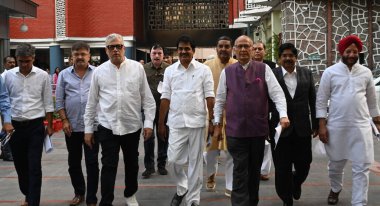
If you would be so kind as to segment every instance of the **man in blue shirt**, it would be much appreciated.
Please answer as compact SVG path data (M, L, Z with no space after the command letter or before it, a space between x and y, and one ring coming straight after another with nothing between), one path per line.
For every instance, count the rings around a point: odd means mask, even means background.
M59 113L61 119L63 123L63 130L65 134L66 143L68 151L68 156L69 172L74 189L75 195L70 205L80 205L84 200L84 196L86 189L86 187L81 165L82 155L82 147L84 148L87 176L87 192L86 201L87 205L96 205L97 201L96 192L97 194L99 176L98 155L99 146L96 140L92 148L88 147L84 142L84 121L83 117L88 97L88 93L90 86L94 67L89 64L90 56L90 48L88 44L84 42L76 42L72 47L71 51L74 65L64 70L59 74L56 92L56 109Z

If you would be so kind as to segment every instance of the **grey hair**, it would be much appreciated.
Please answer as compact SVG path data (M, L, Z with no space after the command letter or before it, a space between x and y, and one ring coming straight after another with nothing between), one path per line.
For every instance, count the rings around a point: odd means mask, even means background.
M115 40L116 39L118 39L122 41L124 46L124 41L122 36L121 35L116 33L111 33L113 34L110 34L107 36L105 41L106 45L107 45L111 44L109 43Z
M35 47L30 44L26 43L21 43L23 44L18 45L16 49L15 55L18 56L30 56L35 57Z

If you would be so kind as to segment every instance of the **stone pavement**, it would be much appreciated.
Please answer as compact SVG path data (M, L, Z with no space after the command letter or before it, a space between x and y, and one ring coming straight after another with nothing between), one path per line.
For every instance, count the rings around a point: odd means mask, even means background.
M41 205L48 206L53 206L68 205L69 200L73 197L73 191L67 169L67 153L63 133L61 132L53 135L52 138L55 148L52 154L44 154L42 159L43 177L41 200ZM166 176L155 174L149 179L142 179L140 174L144 171L143 160L144 154L142 140L139 147L140 153L139 189L136 195L141 206L168 206L176 190L173 178L170 174ZM300 200L295 202L294 206L299 206L303 205L314 206L327 205L326 200L329 191L329 187L326 167L327 163L326 158L314 158L309 176L303 187L302 196ZM21 201L24 197L19 190L16 171L12 162L5 162L0 159L0 206L19 205ZM206 192L203 186L201 194L201 206L231 206L229 198L224 196L224 157L222 154L220 168L217 177L217 186L215 192ZM275 191L274 185L273 168L271 172L272 177L269 181L261 182L260 189L260 206L281 206L282 204ZM369 198L369 206L380 206L380 164L375 162L371 169L370 177ZM114 206L125 205L123 195L124 181L122 156L121 154L116 183ZM347 165L345 172L347 174L344 180L344 188L341 194L339 205L344 206L350 205L351 193L351 174L350 165ZM380 142L375 141L375 159L380 162ZM100 195L98 192L98 197L100 200Z

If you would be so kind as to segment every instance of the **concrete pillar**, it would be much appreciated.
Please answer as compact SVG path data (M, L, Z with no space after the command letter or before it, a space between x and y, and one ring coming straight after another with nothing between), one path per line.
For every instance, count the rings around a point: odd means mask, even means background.
M49 63L50 69L50 73L53 74L56 67L60 67L61 71L63 69L64 63L63 53L60 47L60 45L49 46L50 65Z
M3 70L3 59L4 57L9 55L10 54L10 50L9 31L9 17L7 13L8 12L0 12L0 72L4 71Z

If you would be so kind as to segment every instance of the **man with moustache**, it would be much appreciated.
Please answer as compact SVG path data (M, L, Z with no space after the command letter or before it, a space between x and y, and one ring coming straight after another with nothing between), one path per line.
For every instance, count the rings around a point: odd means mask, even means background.
M206 187L207 190L214 190L216 186L216 182L215 180L218 167L218 156L220 155L220 151L225 151L226 155L225 170L225 195L230 197L232 189L232 178L233 164L231 155L228 153L227 148L225 134L224 130L225 126L225 116L223 116L222 125L223 130L222 131L223 138L221 142L216 138L208 137L207 153L205 154L206 164L206 174L207 178ZM216 51L217 53L217 58L212 59L205 62L204 64L210 67L213 76L214 84L214 93L216 91L219 81L221 71L227 66L238 61L232 58L232 54L233 42L231 38L226 36L221 36L217 41ZM213 124L210 119L209 124Z
M268 65L272 70L275 69L276 65L274 62L267 60L264 59L266 52L265 44L260 41L258 41L253 44L253 60L256 61L261 62ZM270 146L270 143L267 141L265 141L265 146L263 162L261 168L261 180L265 181L269 180L270 176L269 174L270 172L272 157Z
M148 85L145 72L143 67L139 62L127 59L125 56L125 49L123 37L121 35L113 33L106 37L106 52L110 60L102 64L94 70L92 77L84 118L85 126L85 143L92 149L94 149L95 140L93 134L93 127L96 114L99 122L97 137L102 148L101 191L101 200L99 206L112 205L114 197L114 190L119 158L120 147L123 152L125 179L124 197L128 206L138 206L135 194L138 188L138 148L142 126L144 127L143 131L144 141L152 136L153 122L156 108L154 99ZM142 125L142 115L141 110L143 110L145 116L144 125Z
M311 134L317 135L318 122L315 113L315 106L316 96L312 72L308 69L302 67L296 66L298 52L294 45L290 43L285 43L279 46L279 60L281 67L275 68L273 71L277 79L285 94L287 105L287 112L290 122L289 127L282 131L280 138L276 144L274 139L275 129L279 121L279 113L275 108L271 108L272 113L270 121L270 133L273 157L275 168L275 184L277 193L283 202L284 206L293 206L293 199L298 200L301 196L301 185L307 178L312 160L311 141Z
M325 145L327 155L329 159L328 168L331 189L327 201L329 205L336 205L339 200L339 195L343 187L343 170L348 160L352 161L352 194L351 205L356 206L367 205L369 177L369 168L374 159L374 154L373 141L370 120L371 119L379 130L380 128L380 114L376 98L375 87L372 75L371 70L363 66L358 63L358 58L363 46L362 41L356 35L350 35L340 40L337 49L342 58L341 61L327 68L323 73L317 95L316 110L316 114L319 119L319 138ZM328 108L328 122L327 119L327 106Z
M81 162L82 158L82 150L84 150L87 176L87 192L86 201L87 205L92 206L96 205L97 201L96 192L97 194L99 174L98 157L99 144L96 138L92 150L84 143L84 122L83 117L86 105L94 67L89 64L90 56L90 48L88 44L84 42L77 42L72 45L71 52L73 60L73 65L65 69L59 74L56 91L56 108L63 123L63 130L65 134L66 145L68 152L68 158L69 172L75 195L70 204L74 206L81 204L84 200L84 195L86 191L86 186L82 170Z
M16 62L14 57L12 56L7 56L3 58L4 70L0 77L4 78L5 76L5 75L8 71L16 66ZM1 151L0 160L2 157L3 161L13 161L13 159L10 144L7 144L1 147ZM3 121L4 121L3 117L2 120ZM5 133L2 134L6 135ZM9 98L8 96L7 98ZM2 132L4 132L3 130Z
M152 46L150 55L152 61L144 65L148 83L156 103L156 113L153 124L153 128L157 126L159 114L160 102L161 94L157 90L159 83L163 81L165 69L170 65L163 61L164 54L163 49L158 43ZM145 153L144 160L145 170L142 174L143 177L148 178L155 172L154 161L155 133L155 128L153 130L152 137L144 142L144 147ZM168 143L165 139L157 138L158 149L157 150L157 163L158 173L161 175L167 175L168 173L165 167L166 165L167 153Z
M216 95L214 129L214 138L219 137L221 132L221 125L223 109L226 113L226 125L227 147L233 159L233 185L231 197L232 206L258 206L259 196L260 168L262 164L265 144L265 140L269 134L268 121L268 102L270 97L276 105L276 109L280 112L280 124L284 129L289 125L289 121L287 117L286 101L283 92L272 71L268 66L260 62L252 61L252 52L253 42L248 36L242 35L235 42L234 49L238 62L228 66L221 72L219 83Z
M171 206L179 206L186 195L186 205L191 206L198 206L200 201L200 191L202 186L203 168L202 154L203 150L206 118L207 114L206 105L209 112L209 119L212 119L214 101L213 82L211 71L209 67L193 59L195 49L195 45L192 39L188 36L183 35L177 41L177 49L179 56L179 61L168 67L165 72L161 100L159 120L159 134L163 139L168 137L165 121L166 116L169 110L167 125L169 126L169 134L168 162L173 168L173 174L176 180L177 186L177 190L171 202ZM213 133L213 126L211 123L209 127L209 132ZM188 162L188 169L186 175L185 167Z
M16 51L16 57L19 67L9 70L3 79L9 93L11 108L12 124L15 130L9 142L11 146L14 163L18 176L19 186L21 191L25 196L25 200L22 205L36 206L40 205L41 188L42 180L42 172L41 165L42 151L44 139L47 135L51 136L54 132L52 127L53 113L54 109L51 86L49 79L49 75L43 70L32 65L35 59L35 47L26 43L24 43L17 46ZM45 130L44 120L46 119L48 123Z

